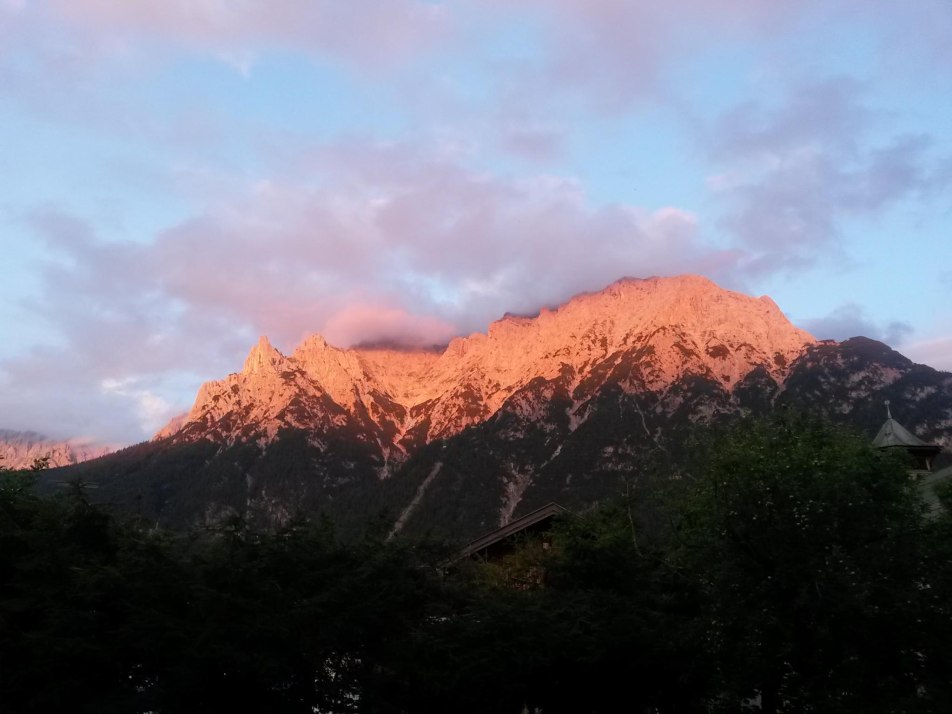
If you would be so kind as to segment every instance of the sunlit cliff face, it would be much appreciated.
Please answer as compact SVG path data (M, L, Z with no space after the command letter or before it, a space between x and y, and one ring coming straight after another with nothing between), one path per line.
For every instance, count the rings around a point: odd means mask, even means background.
M80 440L60 441L52 440L33 432L22 432L0 429L0 467L10 469L19 469L30 468L37 459L46 459L45 464L50 467L66 466L93 459L115 450L114 447Z
M815 338L792 325L768 297L754 298L721 289L709 280L691 275L672 278L622 279L600 292L580 295L554 310L543 309L536 317L506 317L490 325L487 333L454 339L442 352L372 348L338 349L317 335L308 338L289 356L282 355L263 337L251 351L241 372L203 386L185 422L171 425L157 436L187 439L211 433L228 440L254 437L266 444L283 426L314 430L341 427L354 420L373 426L384 450L406 451L410 434L415 442L444 438L492 417L509 397L534 380L557 381L580 402L623 360L638 365L622 385L627 391L660 391L688 373L708 377L728 390L759 367L781 382L788 366Z

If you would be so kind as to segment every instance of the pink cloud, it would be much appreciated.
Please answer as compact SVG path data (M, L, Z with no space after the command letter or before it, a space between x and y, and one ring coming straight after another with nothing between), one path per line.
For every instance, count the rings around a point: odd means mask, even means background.
M640 2L620 2L616 0L493 0L492 5L496 14L508 18L533 17L541 28L542 56L517 68L507 67L505 82L508 86L508 96L524 101L531 95L532 100L552 104L554 95L571 91L609 112L627 108L633 101L663 95L662 76L672 62L677 62L716 42L735 42L790 27L786 21L798 12L803 15L803 3L728 0L714 4L707 0L670 0L664 3ZM486 2L469 3L470 14L478 14Z
M499 131L501 148L508 154L516 156L529 161L541 163L550 162L560 157L564 140L563 131L554 127L528 122L504 123Z
M321 332L335 345L382 341L429 346L485 327L506 312L533 312L583 291L598 289L620 277L703 271L723 279L737 257L706 245L691 214L678 208L648 209L624 205L594 206L576 182L546 175L517 179L490 176L411 145L345 143L318 147L306 155L314 183L258 182L208 205L207 211L155 235L150 243L105 242L88 223L49 208L33 214L30 225L51 253L41 277L48 288L29 307L64 346L38 349L3 364L0 370L0 412L22 415L17 422L63 433L99 433L112 440L131 440L135 423L188 407L175 401L170 384L191 384L235 370L257 334L268 334L279 348L288 352L307 334ZM124 394L101 385L134 384Z
M928 365L940 370L952 372L952 336L945 336L912 343L904 346L902 352L915 362Z
M404 309L391 307L381 304L358 304L349 305L329 317L324 324L323 334L330 343L345 347L363 343L392 345L410 347L446 344L456 333L455 326L445 321L431 316L411 314Z
M693 215L677 209L650 211L628 206L592 207L576 182L547 176L518 180L491 177L406 145L375 146L348 144L322 147L311 153L312 175L319 176L331 165L335 168L333 185L276 183L251 188L230 203L205 216L184 223L157 237L148 262L156 269L162 290L183 304L244 319L280 341L292 341L305 332L322 330L354 302L381 305L413 315L432 315L462 331L481 328L507 310L532 309L608 283L625 274L663 274L707 266L716 254L700 240ZM348 340L366 339L353 331L361 321L346 322Z
M729 47L756 56L757 72L787 78L803 73L816 73L816 55L803 47L809 37L810 48L823 47L822 53L840 54L846 40L839 28L847 27L865 35L882 49L883 71L928 75L936 65L947 67L952 59L952 45L948 41L952 25L947 0L923 0L913 6L884 0L845 0L833 3L816 0L668 0L664 2L626 2L618 0L471 0L459 3L458 17L481 30L468 32L472 44L484 43L488 35L505 27L533 25L529 37L534 50L525 56L517 54L496 64L496 100L503 108L516 103L541 108L536 117L558 115L579 106L609 114L623 112L635 105L659 101L670 106L683 101L672 88L671 80L710 54ZM936 91L947 91L941 71L935 78Z
M239 60L263 49L290 49L335 57L365 67L385 68L388 63L409 58L443 39L448 31L446 12L441 6L415 0L389 0L382 2L367 0L270 0L265 3L243 1L223 3L218 0L166 0L162 2L116 2L112 0L50 0L52 15L100 36L112 36L128 46L138 40L169 41L223 54L224 59Z

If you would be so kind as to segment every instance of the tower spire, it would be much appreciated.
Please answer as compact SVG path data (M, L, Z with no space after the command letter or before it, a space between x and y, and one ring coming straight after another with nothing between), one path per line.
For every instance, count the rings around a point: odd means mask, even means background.
M891 413L890 410L890 400L886 399L884 403L885 403L887 414L887 419L892 419Z

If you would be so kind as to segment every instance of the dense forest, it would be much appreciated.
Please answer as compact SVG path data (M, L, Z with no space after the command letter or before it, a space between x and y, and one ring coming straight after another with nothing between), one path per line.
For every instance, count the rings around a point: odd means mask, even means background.
M91 503L83 482L66 483L57 497L37 495L32 471L0 473L0 712L90 712L524 712L952 712L952 521L949 509L929 513L902 461L871 449L867 437L806 417L783 415L707 431L686 448L691 466L648 481L652 488L619 481L617 498L580 514L565 516L548 535L520 539L510 555L490 561L457 558L458 544L388 537L390 521L371 522L359 539L341 539L332 523L299 519L277 532L261 532L234 517L202 532L175 533Z

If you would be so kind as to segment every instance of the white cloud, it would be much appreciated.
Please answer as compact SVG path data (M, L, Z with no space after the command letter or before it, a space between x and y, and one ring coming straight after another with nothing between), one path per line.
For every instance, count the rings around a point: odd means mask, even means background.
M125 398L131 402L140 427L144 434L152 434L167 423L175 414L175 410L170 403L158 395L149 390L138 386L139 380L133 377L126 377L121 379L113 378L105 378L100 383L102 392L107 395L114 395Z

